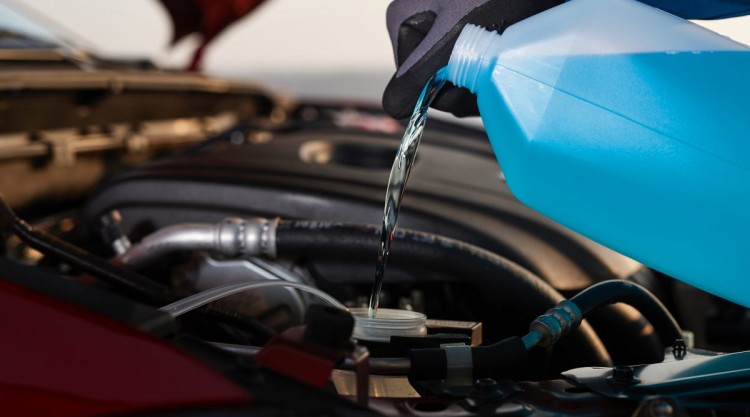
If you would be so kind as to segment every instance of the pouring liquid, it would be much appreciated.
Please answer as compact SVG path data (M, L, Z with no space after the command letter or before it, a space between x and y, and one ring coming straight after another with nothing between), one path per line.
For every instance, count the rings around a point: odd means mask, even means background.
M415 161L418 147L426 122L429 106L441 89L445 82L443 75L444 69L440 71L428 81L422 91L411 116L396 155L390 174L385 198L383 219L373 287L369 303L368 314L369 318L375 318L378 308L387 259L389 254L397 222L398 214L410 172Z

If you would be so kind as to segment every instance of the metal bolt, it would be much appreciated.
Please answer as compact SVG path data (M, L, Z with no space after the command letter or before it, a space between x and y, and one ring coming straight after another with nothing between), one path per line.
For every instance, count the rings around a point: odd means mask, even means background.
M621 384L623 385L632 383L634 380L634 372L632 367L622 365L618 365L613 368L612 375L612 382L617 384Z
M672 417L674 413L674 408L669 402L662 400L655 400L650 403L648 409L649 415L652 417Z
M676 339L672 347L673 356L678 360L682 360L686 356L687 352L687 345L683 339Z
M476 380L474 385L477 392L481 394L487 394L496 393L498 384L494 379L488 378L485 378Z
M236 146L238 146L244 144L246 139L244 133L240 131L233 131L230 135L229 139L230 143Z

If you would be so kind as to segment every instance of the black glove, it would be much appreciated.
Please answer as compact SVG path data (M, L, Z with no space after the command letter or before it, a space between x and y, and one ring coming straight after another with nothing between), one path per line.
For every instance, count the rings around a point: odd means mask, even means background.
M563 0L395 0L389 7L387 13L387 23L397 65L397 71L385 89L383 100L384 111L398 119L409 117L425 83L441 68L447 65L453 47L461 31L466 24L473 24L502 33L508 26L542 11L563 3ZM450 112L460 117L478 115L476 99L468 90L447 85L433 103L432 107Z

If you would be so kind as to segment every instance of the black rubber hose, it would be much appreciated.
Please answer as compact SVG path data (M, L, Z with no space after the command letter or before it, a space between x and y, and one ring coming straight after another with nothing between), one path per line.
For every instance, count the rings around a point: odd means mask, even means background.
M135 272L111 263L65 241L43 232L36 230L17 216L9 206L3 196L0 194L0 225L1 229L7 229L33 248L44 254L69 264L107 283L140 300L157 305L164 305L178 300L180 296L171 292L168 288ZM254 318L208 306L202 310L200 314L249 331L262 340L266 340L274 336L275 332Z
M652 325L661 339L664 346L671 346L675 340L682 338L682 329L666 307L647 289L635 283L622 280L613 280L599 283L582 291L569 300L577 305L585 318L592 311L599 307L620 302L627 304L637 309Z
M514 308L522 317L513 317L530 323L540 314L565 298L547 283L527 270L499 255L467 243L429 233L399 229L394 236L394 244L389 263L451 274L474 286L498 297L497 302ZM367 262L374 261L380 233L380 227L369 225L357 225L311 221L280 221L276 233L276 249L279 257L304 257L314 259L343 259ZM566 343L592 366L608 366L611 362L608 352L588 323L584 323L567 337Z
M490 345L471 348L472 354L473 379L491 378L498 379L507 378L524 369L527 363L528 354L522 339L518 337L511 337ZM425 381L445 379L448 375L448 363L445 349L439 348L431 348L427 349L410 349L410 365L408 376L411 381Z
M165 304L175 300L170 295L168 289L160 284L132 271L112 264L78 247L48 234L36 230L17 216L9 206L3 196L0 194L0 226L10 231L31 247L46 255L62 261L103 281L139 299L150 303Z
M479 346L472 349L474 376L475 379L488 378L499 379L508 377L522 370L526 366L528 354L521 338L517 337L511 337L487 346Z

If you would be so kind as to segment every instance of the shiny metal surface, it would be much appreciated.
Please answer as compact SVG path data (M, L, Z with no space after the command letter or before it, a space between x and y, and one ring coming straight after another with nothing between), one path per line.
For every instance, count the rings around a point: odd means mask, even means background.
M409 383L408 379L404 376L395 376L371 375L369 379L369 396L372 398L419 398L420 396ZM332 374L332 380L339 395L354 397L356 393L355 385L356 379L354 372L342 370L334 370Z
M244 259L216 259L205 254L193 257L194 261L186 272L185 277L191 287L199 291L203 291L225 285L254 281L282 281L306 284L304 278L290 271L279 265L274 265L256 258ZM309 302L314 299L293 288L275 287L242 292L214 302L223 308L233 311L241 312L253 317L264 317L264 323L274 328L300 324L304 322L305 315ZM273 314L264 315L270 311L277 311Z
M180 250L205 250L219 253L226 256L249 255L262 255L275 256L275 231L276 221L260 218L243 219L239 218L226 218L221 222L213 224L207 223L199 223L179 224L165 227L153 233L115 259L116 263L124 264L137 269L149 265L168 253Z
M644 399L655 395L679 398L683 405L688 405L693 397L705 403L715 397L720 402L723 395L731 398L731 394L746 393L750 386L750 351L727 354L716 354L711 352L691 350L681 359L677 359L669 351L664 362L631 367L633 372L633 382L629 384L620 384L613 376L612 368L595 367L574 369L563 373L565 378L606 396L617 398Z

